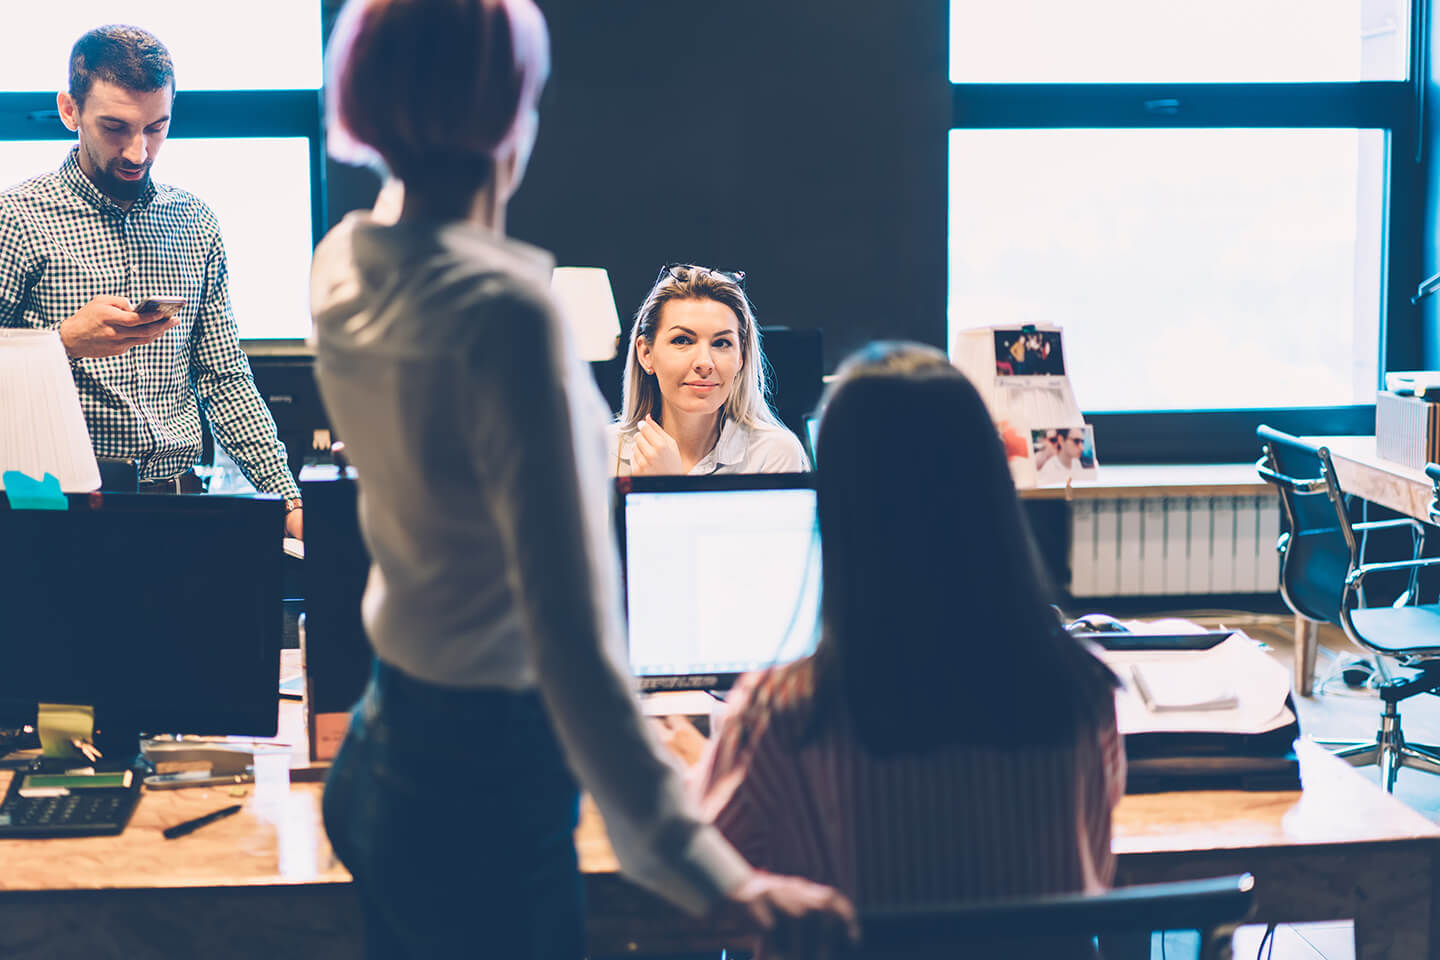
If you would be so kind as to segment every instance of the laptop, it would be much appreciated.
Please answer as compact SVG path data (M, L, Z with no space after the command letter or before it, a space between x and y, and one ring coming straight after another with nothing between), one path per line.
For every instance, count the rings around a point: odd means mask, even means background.
M642 691L727 689L741 673L795 660L813 651L819 633L821 564L813 473L696 477L633 477L617 479L617 516L625 589L630 667Z

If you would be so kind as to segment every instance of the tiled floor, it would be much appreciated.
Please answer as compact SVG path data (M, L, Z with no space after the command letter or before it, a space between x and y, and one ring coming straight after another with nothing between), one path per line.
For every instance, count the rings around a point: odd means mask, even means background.
M1317 740L1371 740L1375 734L1381 703L1371 691L1350 688L1337 676L1308 698L1295 697L1303 733ZM1352 923L1345 921L1322 923L1283 925L1277 929L1272 950L1267 944L1262 960L1354 960ZM1259 623L1246 622L1240 617L1196 617L1197 621L1211 625L1221 622L1241 629L1269 646L1272 654L1290 670L1293 662L1293 636L1288 618L1263 617ZM1440 745L1440 697L1421 695L1401 704L1402 725L1408 741ZM1395 795L1424 815L1440 822L1440 777L1404 769L1398 776ZM1324 677L1335 659L1359 653L1338 629L1322 628L1316 677ZM1253 960L1259 951L1265 930L1262 924L1238 929L1233 944L1234 960ZM1375 766L1359 768L1362 774L1378 780ZM1152 960L1163 959L1158 941L1152 947ZM1163 960L1186 955L1168 950Z

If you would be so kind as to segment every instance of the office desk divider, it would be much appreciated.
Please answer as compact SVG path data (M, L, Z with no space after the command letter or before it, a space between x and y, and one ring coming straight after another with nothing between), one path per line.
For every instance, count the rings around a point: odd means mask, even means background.
M363 691L371 670L372 652L362 624L360 606L370 563L357 521L358 489L353 469L331 467L302 470L301 485L306 512L304 590L304 613L300 630L306 680L307 723L312 761L332 760L347 729L350 710Z

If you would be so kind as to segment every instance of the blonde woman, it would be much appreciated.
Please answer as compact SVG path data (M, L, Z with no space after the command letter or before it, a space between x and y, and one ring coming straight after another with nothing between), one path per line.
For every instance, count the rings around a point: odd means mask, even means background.
M775 416L765 398L764 364L757 324L742 285L744 274L685 264L666 265L637 313L632 330L624 380L623 411L612 436L612 466L616 476L739 473L803 472L809 466L799 440Z

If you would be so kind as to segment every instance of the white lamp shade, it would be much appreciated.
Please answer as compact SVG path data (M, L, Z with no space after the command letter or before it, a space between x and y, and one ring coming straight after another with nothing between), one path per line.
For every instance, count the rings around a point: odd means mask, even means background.
M39 481L47 472L57 477L63 492L87 492L100 488L100 474L72 374L58 332L52 331L0 329L0 490L4 471L17 470Z
M588 361L602 361L614 358L620 329L616 307L607 271L602 268L580 267L556 267L553 273L551 290L564 320L570 328L581 357Z

